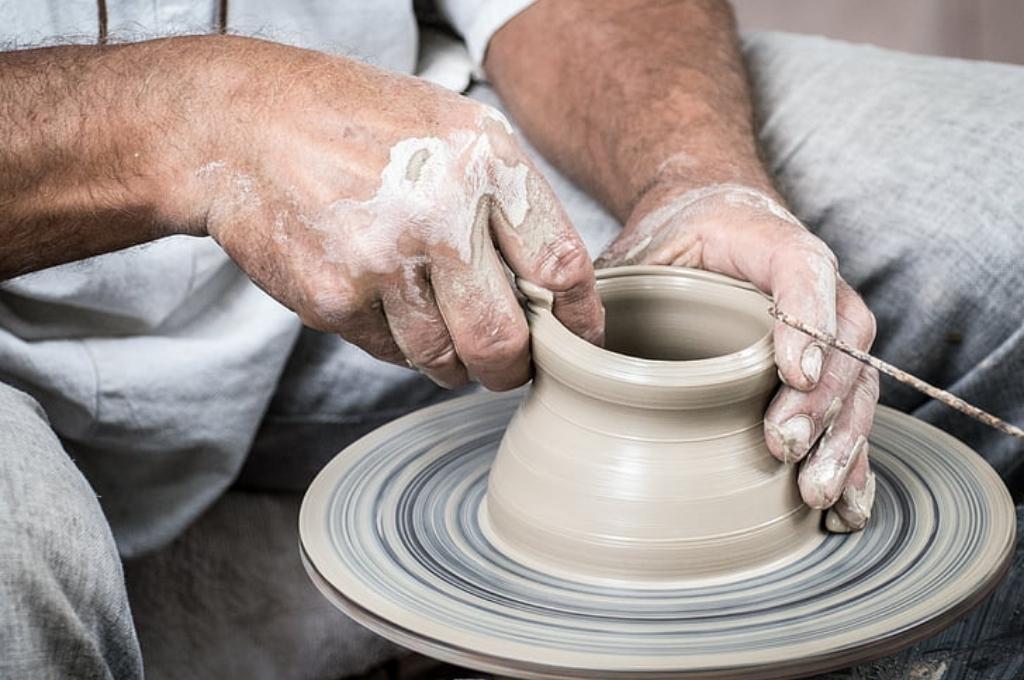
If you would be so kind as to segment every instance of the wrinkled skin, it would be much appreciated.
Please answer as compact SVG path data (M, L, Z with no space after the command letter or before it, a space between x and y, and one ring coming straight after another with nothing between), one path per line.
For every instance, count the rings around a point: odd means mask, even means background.
M681 192L670 186L653 188L639 203L622 234L597 261L598 267L643 263L696 267L746 280L773 297L779 309L860 349L868 351L875 335L875 319L858 295L837 273L836 259L825 243L810 233L770 195L737 185L721 185ZM784 463L801 463L799 486L804 502L816 509L832 508L826 518L826 527L837 532L863 529L869 517L874 494L874 475L870 470L867 441L878 396L878 372L779 322L774 329L775 354L782 386L768 408L764 422L766 442L771 453Z
M261 50L280 51L292 70L302 70L301 81L275 63L264 63L259 84L284 83L277 89L256 89L239 82L231 105L243 121L242 142L211 150L192 178L192 191L208 200L206 229L257 284L299 315L306 325L341 336L382 360L413 366L446 388L458 386L473 378L489 388L502 391L522 384L530 377L528 328L507 271L555 292L555 313L568 328L592 342L602 342L603 314L587 252L552 191L523 152L500 113L426 83L356 63L264 43Z

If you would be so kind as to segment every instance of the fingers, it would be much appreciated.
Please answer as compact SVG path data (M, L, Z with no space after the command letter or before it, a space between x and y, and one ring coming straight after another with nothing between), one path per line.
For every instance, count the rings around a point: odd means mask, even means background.
M850 394L847 405L842 409L832 425L827 428L816 449L802 465L798 479L801 496L808 505L816 509L828 508L835 504L845 488L849 476L861 457L867 457L868 440L878 396L878 373L872 368L864 366L861 371Z
M821 241L807 233L793 235L790 246L776 249L771 259L771 291L777 309L829 334L835 334L837 325L837 273L834 259L831 253ZM823 372L828 348L804 333L776 321L774 335L776 359L781 379L788 385L799 390L811 390L818 384Z
M516 275L551 291L554 296L553 313L568 329L590 342L602 344L604 331L604 309L597 292L593 265L584 245L550 186L533 167L529 166L526 182L526 201L525 212L499 191L492 203L492 227L495 240L505 260Z
M858 458L848 477L846 486L840 498L826 514L825 525L828 530L835 533L847 533L864 529L870 517L875 495L875 474L871 471L867 453L864 455Z
M308 296L308 302L299 312L300 317L305 325L324 332L336 333L346 341L361 348L372 356L380 360L406 366L405 356L393 339L391 330L380 303L364 302L354 305L339 302L339 296L329 291L319 290Z
M466 264L452 258L435 259L431 266L429 282L426 267L417 267L414 275L404 277L402 286L384 294L383 305L388 327L407 364L418 370L439 385L449 389L462 386L472 377L491 390L505 390L519 386L529 380L529 334L525 319L493 248L485 243L473 245L485 250L473 263Z
M504 149L505 154L487 161L488 175L484 194L476 199L474 224L461 224L465 210L449 211L430 217L441 222L428 229L411 228L402 268L377 277L371 285L383 304L383 313L372 319L340 319L336 325L358 344L375 343L382 345L378 355L392 358L400 351L413 366L444 387L455 387L473 378L492 390L505 390L521 385L530 378L528 327L505 268L506 263L517 275L552 292L554 314L571 331L594 343L603 341L604 316L589 255L548 184L516 149ZM469 250L458 235L468 231ZM388 328L393 340L388 344L377 336L387 337ZM495 248L500 247L504 262Z
M530 377L529 350L529 332L525 317L516 299L511 285L491 241L487 227L474 228L472 261L467 263L452 257L434 258L431 265L430 278L437 304L458 355L470 375L491 390L506 390L524 384Z
M769 197L750 190L712 187L708 190L689 192L652 211L628 228L628 233L619 238L598 261L603 265L614 262L630 263L639 262L693 266L748 281L772 296L779 309L832 335L836 330L837 274L835 258L825 243L810 233ZM821 378L828 349L810 337L779 322L774 331L776 358L782 380L791 387L805 391L812 390Z
M792 463L803 459L820 434L831 425L843 407L861 371L862 363L840 352L834 351L828 354L819 382L813 390L805 392L785 386L781 388L765 413L765 438L769 449L774 456L785 463ZM842 280L838 278L838 324L837 337L856 348L867 351L874 339L875 329L874 317L854 290Z
M733 229L721 229L717 223L702 224L692 236L699 245L688 249L700 253L700 262L706 269L749 281L766 293L772 295L777 308L829 334L835 334L837 325L837 273L835 257L826 244L799 225L788 221L763 219L751 222L740 221L729 225ZM775 354L780 377L788 386L804 391L812 390L821 378L829 350L816 340L778 321L774 331Z
M411 276L405 278L403 287L392 290L383 296L386 319L395 343L404 355L404 363L418 370L442 387L450 389L464 385L468 380L467 369L459 357L447 326L426 277L425 267L416 267Z

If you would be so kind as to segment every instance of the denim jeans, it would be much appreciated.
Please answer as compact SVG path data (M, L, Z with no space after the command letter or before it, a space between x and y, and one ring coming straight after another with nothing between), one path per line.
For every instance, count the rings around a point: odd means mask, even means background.
M744 48L751 71L765 160L796 214L837 252L843 277L861 293L879 320L876 354L1017 424L1024 425L1024 137L1024 67L919 57L814 38L759 33L745 38ZM142 669L115 545L91 487L72 463L35 402L22 393L0 385L0 677L65 678L139 678ZM321 465L352 439L397 416L448 395L414 373L377 364L335 337L304 330L289 361L238 483L249 488L302 490ZM1021 443L990 430L906 388L885 381L881 400L949 431L975 448L996 467L1018 499L1024 487L1024 453ZM591 251L597 253L616 233L620 225L590 198L539 158ZM476 85L470 96L498 106L496 95L485 85ZM994 659L989 669L994 674L1018 661Z

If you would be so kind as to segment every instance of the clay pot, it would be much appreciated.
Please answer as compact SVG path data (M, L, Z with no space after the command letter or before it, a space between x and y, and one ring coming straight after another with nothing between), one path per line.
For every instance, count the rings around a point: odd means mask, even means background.
M740 578L802 555L821 539L820 516L801 503L792 466L782 465L768 453L763 436L763 413L777 383L767 299L748 285L724 277L689 269L645 266L608 269L598 272L598 287L607 312L605 348L596 347L571 334L552 314L550 293L529 284L521 284L527 296L536 377L506 432L490 475L481 521L490 540L514 559L544 571L579 579L659 586L671 583Z

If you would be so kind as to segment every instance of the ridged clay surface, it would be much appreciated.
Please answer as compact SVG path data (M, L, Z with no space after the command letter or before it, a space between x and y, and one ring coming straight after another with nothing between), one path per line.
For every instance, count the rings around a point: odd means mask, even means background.
M574 337L553 315L547 291L520 283L527 297L535 372L533 384L505 434L491 474L482 522L493 540L522 562L573 577L661 585L701 578L723 579L796 557L821 540L820 515L801 503L793 467L781 464L769 454L763 438L763 412L777 384L767 300L754 289L729 279L693 270L664 267L625 267L599 271L598 288L606 308L606 344L602 349Z

